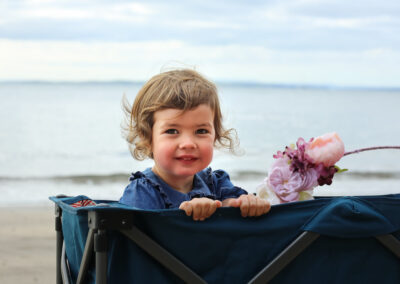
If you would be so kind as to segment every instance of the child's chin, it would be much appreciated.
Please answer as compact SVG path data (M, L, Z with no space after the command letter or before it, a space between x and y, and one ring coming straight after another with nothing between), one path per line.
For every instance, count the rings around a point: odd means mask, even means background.
M193 169L186 169L178 170L176 173L178 176L187 177L195 175L197 173L203 169L191 168Z

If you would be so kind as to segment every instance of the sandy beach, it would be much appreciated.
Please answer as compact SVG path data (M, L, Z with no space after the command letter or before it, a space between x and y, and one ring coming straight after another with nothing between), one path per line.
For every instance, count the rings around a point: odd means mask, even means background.
M35 283L55 283L55 247L54 208L50 205L46 207L0 208L0 283L8 284Z

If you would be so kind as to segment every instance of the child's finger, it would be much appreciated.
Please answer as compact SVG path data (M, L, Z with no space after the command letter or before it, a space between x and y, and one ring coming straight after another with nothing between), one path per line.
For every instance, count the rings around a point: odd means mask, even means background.
M247 217L249 212L249 201L247 196L243 195L241 196L240 197L241 203L240 208L242 217Z
M221 202L219 201L213 201L211 205L212 206L209 206L208 210L206 214L207 214L206 218L207 218L214 214L217 209L217 208L221 207Z
M265 214L269 212L271 207L270 203L266 200L260 199L263 203L261 204L263 204L262 209L263 209L260 215Z
M203 207L200 202L195 202L193 205L193 220L195 220L196 221L201 219L202 217L203 212L201 211L203 211Z
M257 208L257 199L256 197L252 195L248 195L249 206L248 215L249 216L256 216Z
M259 216L263 214L264 214L264 213L266 206L266 201L259 198L256 199L257 204L256 207L256 211L255 216Z
M265 208L264 213L265 214L269 212L271 208L271 206L270 202L265 200L266 204Z
M255 217L256 216L260 216L268 212L269 210L269 205L268 201L262 199L257 197L256 199L257 203L257 208Z
M184 203L183 201L179 207L179 209L184 210L187 216L191 216L192 214L193 209L190 203L191 202L186 201Z
M185 211L187 204L186 203L188 202L182 202L179 207L179 209L184 210Z
M184 210L185 210L185 209L187 205L187 201L185 201L181 203L179 207L179 209Z
M201 214L199 218L200 221L203 221L210 216L209 213L210 209L212 209L212 202L209 201L211 200L205 200L201 205Z

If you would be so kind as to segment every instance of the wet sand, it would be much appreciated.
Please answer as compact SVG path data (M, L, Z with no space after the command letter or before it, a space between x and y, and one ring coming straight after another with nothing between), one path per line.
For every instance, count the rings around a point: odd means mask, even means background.
M40 207L0 208L0 283L10 284L33 283L55 283L55 246L56 248L55 240L56 238L54 226L54 208L50 206L48 207Z

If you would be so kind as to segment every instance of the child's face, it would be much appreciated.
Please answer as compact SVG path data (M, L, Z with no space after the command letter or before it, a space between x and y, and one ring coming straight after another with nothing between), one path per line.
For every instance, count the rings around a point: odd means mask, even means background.
M177 182L192 179L193 175L207 167L211 162L213 155L213 149L215 140L214 117L214 113L208 105L203 104L191 110L183 112L177 109L166 109L155 112L154 117L154 124L152 130L152 146L153 158L155 163L153 170L165 181L171 185Z

